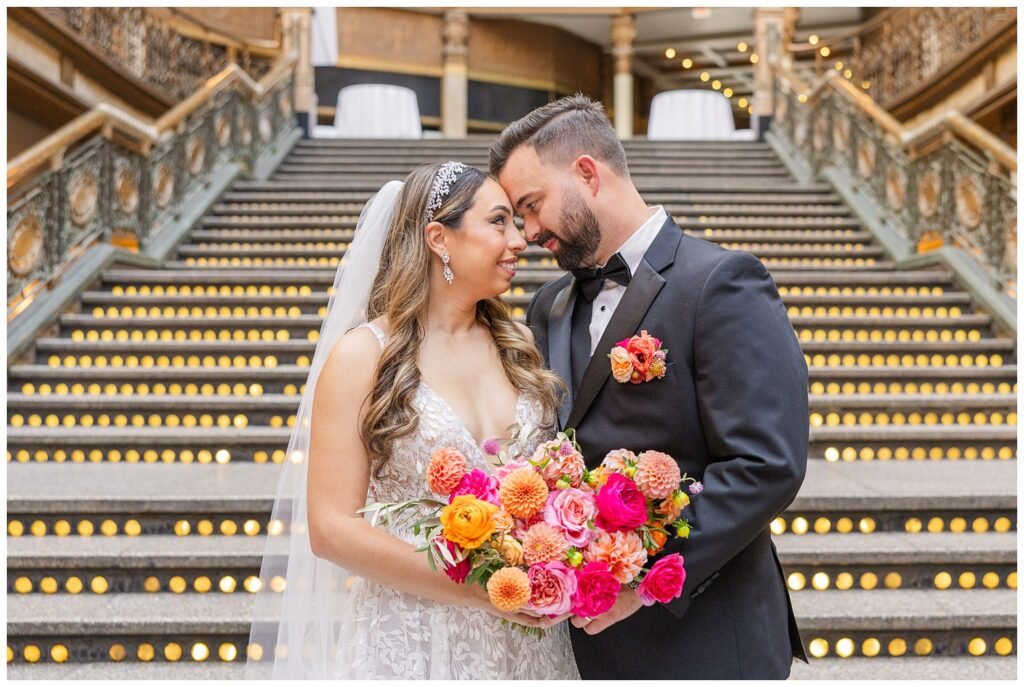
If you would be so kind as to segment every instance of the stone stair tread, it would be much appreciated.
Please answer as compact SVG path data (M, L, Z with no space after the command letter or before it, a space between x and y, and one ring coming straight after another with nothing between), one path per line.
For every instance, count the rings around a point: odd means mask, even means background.
M7 565L9 569L44 568L50 569L101 568L145 570L160 567L258 567L267 539L262 533L258 536L183 536L167 535L67 537L9 537L7 541ZM1011 564L1017 560L1017 532L914 534L902 532L875 532L869 535L803 534L785 534L773 536L783 566L833 564L861 565L884 564L909 565L925 563L938 564ZM280 552L287 552L287 537L274 538Z
M898 532L874 532L868 535L844 535L808 533L801 535L792 534L772 535L783 565L847 564L852 565L873 564L962 563L1010 564L1017 561L1017 532L955 533L930 534Z
M905 657L826 659L811 659L810 663L794 662L790 680L894 680L972 680L1014 680L1017 676L1017 656L1003 657L981 657L963 656L959 657Z
M8 427L8 443L21 446L33 441L38 447L76 443L93 446L122 441L152 443L154 447L185 444L262 445L274 443L284 448L291 433L288 427L276 428L250 425L242 428L164 427L24 427ZM993 441L1016 442L1017 427L1005 425L930 426L926 425L869 425L865 426L811 427L809 439L811 445L826 442L863 442L878 443L901 442ZM173 372L176 368L163 368ZM813 449L811 457L817 457Z
M953 411L963 407L988 407L1003 408L1016 407L1017 394L825 394L810 397L809 401L811 410L821 410L833 408L853 409L859 407L898 407L936 409Z
M103 681L113 680L133 682L155 680L169 681L202 680L243 680L245 675L244 660L238 659L232 663L210 660L203 662L184 661L178 662L158 661L146 663L135 661L121 662L51 663L27 664L7 664L7 680L31 680L64 681L78 680Z
M1002 628L1016 628L1016 590L1009 589L979 590L931 590L902 589L880 591L875 590L817 591L791 594L793 608L802 634L819 630L837 631L846 630L954 630Z
M1016 378L1017 368L1016 364L992 367L874 366L808 366L811 381L821 378L839 379L882 378L890 379L943 377L972 380L976 378ZM308 368L291 365L279 365L273 368L228 368L222 369L184 366L177 368L146 368L147 376L154 378L171 379L180 375L219 379L223 377L241 381L261 379L304 380L308 375ZM139 368L62 368L39 364L26 364L9 367L9 377L35 377L53 379L65 378L122 379ZM221 319L211 325L211 318L206 318L206 327L228 327ZM260 317L244 322L243 326L259 325ZM180 324L180 320L171 320L168 324Z
M70 594L48 595L39 594L9 595L7 601L7 636L52 634L65 635L136 635L172 633L177 634L249 634L255 597L245 591L232 594L218 593L197 594L148 593Z
M833 463L825 461L809 461L804 484L790 509L831 511L873 509L883 505L890 510L915 508L922 509L954 510L982 507L1016 509L1017 470L1015 461L860 461L848 463Z
M863 426L812 427L810 431L810 442L843 441L862 441L882 443L897 441L984 441L988 440L1015 441L1017 434L1016 426L1000 425L932 425L867 425Z
M7 399L9 409L28 408L77 409L87 410L95 408L152 409L180 409L184 404L194 408L267 409L295 410L299 402L299 396L267 393L257 397L165 395L159 396L117 396L85 394L64 396L29 394L10 392ZM959 410L963 408L995 408L1010 411L1016 407L1017 396L1013 394L836 394L811 396L809 402L811 411L850 410L861 408L877 408L907 410ZM312 353L311 343L308 347L289 347L293 352ZM151 345L147 353L162 353L162 348ZM205 352L201 347L195 346L197 355ZM288 352L283 349L269 349L269 352Z
M37 340L35 348L39 351L64 350L68 352L86 352L92 349L101 349L105 352L133 350L143 345L150 351L173 351L182 350L231 352L236 351L268 352L289 351L312 353L316 344L305 340L273 341L151 341L74 341L69 338L45 337ZM1013 354L1016 348L1015 342L1008 338L990 338L977 341L918 341L892 342L852 341L829 342L807 341L799 343L805 353L867 353L871 354L910 353L973 353L995 351ZM315 298L321 303L326 303L326 296L315 296L280 297L299 301ZM180 296L175 298L186 299L190 297ZM275 297L261 297L269 300Z
M68 537L24 537L7 538L7 569L43 568L54 569L97 568L127 570L145 570L158 568L215 567L221 565L236 567L258 568L265 548L266 538L263 534L256 536L183 536L167 535ZM279 538L274 541L287 543L287 539Z
M1017 657L966 657L859 658L811 660L810 665L797 661L792 668L791 680L1014 680L1017 675ZM243 680L245 672L244 665L239 659L233 662L210 661L199 663L190 661L174 662L161 661L149 663L133 662L115 663L105 662L70 664L8 664L7 675L9 680L126 680L137 681L160 680Z
M155 513L160 512L269 512L276 490L281 466L241 461L225 464L196 465L176 463L171 464L11 463L7 465L8 514L67 513L107 513L113 504L119 512ZM804 483L789 510L814 511L839 511L889 509L940 509L999 508L1016 510L1016 461L906 461L834 463L809 460Z
M251 624L255 598L247 593L223 594L122 593L118 594L58 595L29 594L9 596L7 600L7 627L9 636L57 634L121 635L174 633L179 634L247 634ZM883 592L858 590L797 593L792 595L794 612L802 632L847 630L892 631L921 630L1012 629L1016 627L1016 590L887 590Z

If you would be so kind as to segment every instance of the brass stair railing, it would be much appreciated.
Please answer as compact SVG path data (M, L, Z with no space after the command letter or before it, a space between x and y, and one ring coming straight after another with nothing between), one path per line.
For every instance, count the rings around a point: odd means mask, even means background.
M887 8L862 24L837 34L822 37L814 43L791 44L788 49L794 56L814 52L815 74L820 77L839 63L838 73L847 77L885 108L891 109L944 74L963 65L968 57L985 50L995 37L1004 36L1016 23L1016 8L1012 7L921 7Z
M992 134L955 111L949 111L910 131L861 91L837 73L830 71L812 87L779 63L772 63L775 104L772 131L801 154L816 175L831 164L843 170L861 186L904 238L923 249L943 243L963 249L982 265L1002 291L1016 299L1016 152Z
M296 130L293 90L298 53L294 50L280 58L258 83L237 64L230 64L159 119L143 121L105 103L94 107L8 163L7 266L9 320L40 287L52 283L72 258L97 240L143 247L232 161L252 170L273 153L281 140Z

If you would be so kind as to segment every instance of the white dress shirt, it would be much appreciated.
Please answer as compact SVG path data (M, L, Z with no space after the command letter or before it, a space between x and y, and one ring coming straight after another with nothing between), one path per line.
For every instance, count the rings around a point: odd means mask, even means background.
M667 219L667 214L662 206L655 206L650 217L621 245L617 251L629 268L631 275L635 275L643 257ZM616 308L627 288L611 280L605 280L603 287L593 301L592 315L589 329L591 346L590 351L592 356Z

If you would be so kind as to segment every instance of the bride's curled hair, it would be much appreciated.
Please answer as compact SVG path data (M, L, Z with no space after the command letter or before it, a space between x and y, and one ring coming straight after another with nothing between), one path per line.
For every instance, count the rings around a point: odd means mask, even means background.
M423 320L426 315L429 296L429 268L432 257L424 232L427 200L439 163L420 167L409 174L398 196L394 216L383 247L379 269L373 284L368 305L367 320L386 317L390 334L388 342L378 360L373 384L360 425L361 436L378 474L389 458L394 441L415 431L419 418L411 402L422 378L416 363L424 334ZM476 319L491 332L507 377L519 391L540 401L548 423L553 421L560 393L565 393L565 385L556 374L544 368L541 354L515 323L506 303L497 296L477 302ZM450 229L458 230L465 214L472 206L476 192L488 177L477 169L468 167L457 179L433 218Z

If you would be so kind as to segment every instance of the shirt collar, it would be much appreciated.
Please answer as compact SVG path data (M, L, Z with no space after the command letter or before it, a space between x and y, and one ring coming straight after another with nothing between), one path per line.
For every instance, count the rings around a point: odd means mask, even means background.
M617 251L628 266L631 274L636 274L641 261L663 225L667 219L667 214L662 206L655 206L651 215L620 247Z

